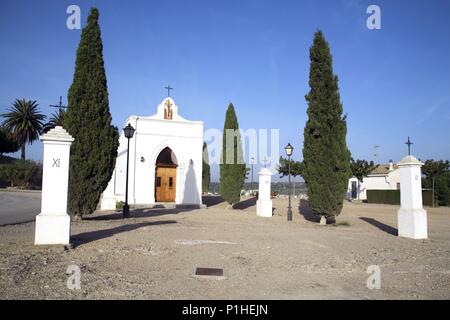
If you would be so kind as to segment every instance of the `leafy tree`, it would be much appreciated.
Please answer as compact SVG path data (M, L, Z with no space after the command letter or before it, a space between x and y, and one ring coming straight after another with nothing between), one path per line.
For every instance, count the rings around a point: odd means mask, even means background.
M42 182L42 164L29 160L20 160L7 164L0 164L0 180L7 183L12 187L23 187L28 188L32 187L37 188L41 188Z
M23 99L22 100L16 99L12 106L7 113L1 114L5 118L3 125L9 132L12 137L16 140L20 147L21 151L21 159L25 161L25 147L27 143L32 144L39 136L43 127L43 121L45 120L45 116L39 112L37 102Z
M220 169L220 192L225 201L232 205L240 201L240 194L248 171L243 159L242 142L238 123L233 104L230 103L227 110L226 115L223 133L223 142Z
M308 118L304 129L303 168L302 173L308 188L309 205L315 213L327 217L327 223L333 223L342 210L344 198L350 175L350 154L346 142L346 134L347 130L346 117L342 115L343 109L340 99L337 76L333 75L332 58L328 44L321 31L317 31L314 38L314 42L310 50L310 57L311 61L309 79L310 91L305 97L308 104L307 114Z
M13 153L19 150L19 146L17 142L10 134L6 128L2 127L0 127L0 155L3 155L3 153Z
M371 161L369 162L365 160L359 160L359 159L355 161L353 158L351 158L350 167L352 175L357 178L358 182L358 191L357 195L359 201L360 194L359 189L360 191L360 185L363 181L364 177L366 177L378 166Z
M209 189L210 181L210 171L209 158L207 145L205 142L203 145L203 158L202 177L202 187L203 193L207 193Z
M63 126L63 122L66 111L62 110L64 109L59 109L59 110L53 113L50 118L48 122L46 123L45 124L42 131L45 133L54 128L57 126Z
M290 171L291 175L294 179L293 184L293 192L295 196L295 178L302 175L302 162L300 161L296 161L291 159L291 166ZM280 156L279 163L278 167L277 165L277 170L280 175L280 178L282 178L289 175L289 160Z
M111 125L111 115L109 109L107 82L103 58L103 47L100 29L98 22L100 14L96 8L92 8L86 25L82 30L80 43L78 47L73 81L68 94L68 107L63 120L64 126L75 140L71 147L71 155L69 181L68 207L70 214L79 216L92 213L96 208L102 193L107 186L114 169L118 145L118 129Z
M424 187L431 187L433 196L432 195L433 206L434 208L436 201L438 205L449 205L450 189L450 175L449 173L450 163L448 160L444 161L442 160L436 161L432 159L425 161L422 167L422 172L425 176Z

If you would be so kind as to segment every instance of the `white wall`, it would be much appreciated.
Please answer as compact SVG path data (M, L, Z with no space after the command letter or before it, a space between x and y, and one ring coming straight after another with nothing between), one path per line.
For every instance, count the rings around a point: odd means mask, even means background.
M397 183L400 183L400 178L399 169L391 171L388 175L372 175L364 178L362 183L360 183L359 188L359 200L367 200L367 195L366 190L386 190L393 189L393 190L397 189ZM351 177L353 178L349 179L348 188L346 196L347 199L351 199L352 193L352 181L359 181L355 177Z

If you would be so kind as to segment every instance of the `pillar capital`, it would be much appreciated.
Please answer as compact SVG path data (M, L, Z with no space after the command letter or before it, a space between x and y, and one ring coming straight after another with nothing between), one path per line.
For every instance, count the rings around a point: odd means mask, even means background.
M63 142L69 143L71 144L74 140L74 139L64 128L60 126L56 126L56 127L50 130L46 133L42 135L41 135L39 139L44 143L49 142L60 142L65 143Z
M399 167L414 166L419 166L419 167L423 166L423 163L413 156L411 155L407 155L409 156L404 157L398 164Z

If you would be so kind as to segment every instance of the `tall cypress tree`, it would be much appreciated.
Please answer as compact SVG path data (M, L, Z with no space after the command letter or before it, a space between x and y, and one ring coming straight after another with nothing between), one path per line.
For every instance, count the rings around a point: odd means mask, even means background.
M68 109L63 121L64 126L75 139L71 149L69 184L68 207L70 214L80 216L91 213L95 210L100 198L110 179L114 168L118 145L118 129L111 125L111 115L109 109L107 82L104 66L103 55L103 48L100 29L98 22L100 14L96 8L92 8L86 26L82 29L81 39L77 51L76 62L73 82L68 93Z
M226 115L223 133L223 142L220 169L220 193L226 202L232 205L240 201L240 195L241 189L245 181L247 170L243 158L241 135L240 135L238 122L233 104L230 103L227 110ZM227 142L227 138L232 140Z
M309 79L310 91L305 97L308 104L307 114L308 118L304 129L303 166L303 176L307 184L308 190L309 204L315 213L326 217L328 223L333 223L342 210L344 197L350 175L350 153L347 147L346 140L347 127L346 122L346 117L342 115L343 109L340 99L337 76L333 75L332 58L328 44L321 31L317 31L314 38L314 42L310 50L310 72Z
M207 193L209 191L210 179L210 169L208 151L207 145L204 141L203 148L203 157L202 176L202 187L203 193Z

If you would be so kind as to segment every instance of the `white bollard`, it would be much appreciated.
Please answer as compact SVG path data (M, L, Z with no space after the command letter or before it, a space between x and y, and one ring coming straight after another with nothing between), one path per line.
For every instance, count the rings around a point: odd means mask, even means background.
M401 206L398 212L398 236L416 239L427 239L427 212L423 208L422 201L421 167L423 164L413 156L407 156L398 163L400 170L400 186Z
M272 202L270 197L271 195L271 179L272 173L266 168L262 168L259 173L259 194L257 204L257 216L266 217L272 217Z
M70 146L74 140L61 126L57 126L39 138L44 143L43 171L41 205L41 212L36 216L35 235L35 245L49 245L58 244L67 245L70 241L70 217L67 213L67 201L69 170Z

